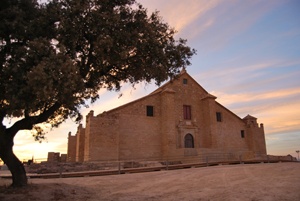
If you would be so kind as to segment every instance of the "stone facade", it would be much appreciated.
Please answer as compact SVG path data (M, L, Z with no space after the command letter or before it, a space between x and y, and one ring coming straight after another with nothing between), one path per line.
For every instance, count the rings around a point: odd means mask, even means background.
M265 142L264 129L262 124L258 125L257 119L249 115L242 119L216 101L216 97L204 90L184 69L178 77L168 82L150 94L144 97L114 109L95 116L93 110L88 114L86 120L86 127L79 125L76 135L76 161L80 162L93 161L157 160L174 159L183 160L195 156L210 154L225 154L229 153L249 158L259 155L266 155L266 146ZM69 136L69 145L73 136ZM67 153L73 153L69 149Z

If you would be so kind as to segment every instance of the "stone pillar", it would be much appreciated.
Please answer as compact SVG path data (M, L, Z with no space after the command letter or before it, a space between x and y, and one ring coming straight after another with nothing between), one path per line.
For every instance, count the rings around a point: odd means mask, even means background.
M174 144L174 145L176 149L176 132L175 111L175 101L174 94L175 96L175 91L171 89L164 89L166 90L162 91L160 96L161 100L161 118L160 123L161 129L161 153L162 159L168 159L168 157L172 157L170 155L170 144Z
M91 136L91 132L93 128L91 129L93 122L92 123L94 116L94 112L92 109L88 114L87 116L86 114L86 122L85 135L84 148L83 161L89 161L91 160L90 155L90 144Z
M80 124L77 129L77 133L76 135L77 139L76 146L76 162L83 162L84 157L84 153L85 137L85 130L82 125L83 124Z
M203 148L217 148L218 146L216 137L216 116L215 101L216 97L212 95L208 94L207 95L206 97L202 99L203 105L203 118L204 122L203 133L204 133L203 138Z
M267 154L266 147L265 136L263 123L262 125L261 123L259 127L257 121L257 120L258 119L252 116L248 115L242 120L245 122L246 126L246 136L245 136L248 147L250 151L251 151L258 156L263 156Z

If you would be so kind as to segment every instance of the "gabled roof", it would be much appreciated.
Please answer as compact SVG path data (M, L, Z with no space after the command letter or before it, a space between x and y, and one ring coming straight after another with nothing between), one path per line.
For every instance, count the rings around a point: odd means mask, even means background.
M130 102L125 104L112 109L107 111L105 111L97 115L98 116L102 116L100 115L105 113L106 114L114 111L127 106L137 102L141 100L145 99L153 95L156 95L154 94L150 93L152 94L147 95L143 97Z
M252 116L248 114L247 116L243 118L244 120L249 119L255 119L256 121L257 118Z
M187 73L185 69L183 69L176 77L170 80L163 85L158 88L151 93L143 97L130 102L110 110L104 112L97 115L97 116L101 116L105 114L108 114L115 111L128 106L135 103L150 97L158 94L167 92L168 93L174 93L177 92L173 90L171 85L172 85L173 82L178 81L184 76L189 79L196 84L197 87L204 92L203 96L199 98L201 99L205 99L209 98L212 99L216 99L217 97L209 93L196 81ZM217 104L235 116L242 121L242 119L234 113L216 101L216 105ZM257 119L256 118L249 115L243 119L248 118L250 117L253 118Z
M186 76L198 85L198 87L202 89L205 93L209 94L196 80L187 73L185 68L183 68L180 73L180 74L177 75L166 83L161 86L157 89L151 93L149 95L157 93L163 91L165 89L175 81L178 80L185 75Z
M172 79L167 82L151 93L143 97L130 102L115 108L104 112L97 115L97 116L101 116L101 114L113 112L114 111L127 106L154 95L164 92L169 92L174 93L176 92L172 89L167 86L169 86L175 81L180 79L181 77L185 75L186 76L198 85L198 87L204 91L207 95L204 97L202 98L212 98L216 99L216 97L210 94L196 81L187 73L185 69L183 69L179 74Z
M216 101L214 102L224 109L236 117L240 120L242 121L244 120L240 118L242 117L240 117L230 110L218 102Z
M207 93L202 99L211 98L212 99L216 99L217 97L211 94Z

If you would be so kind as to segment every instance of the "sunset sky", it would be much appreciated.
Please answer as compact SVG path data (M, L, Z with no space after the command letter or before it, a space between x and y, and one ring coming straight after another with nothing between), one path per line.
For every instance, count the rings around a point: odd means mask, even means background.
M176 38L184 38L188 40L188 45L197 50L197 54L191 59L192 65L187 68L187 72L204 88L210 93L217 96L217 101L242 118L249 114L258 118L258 123L264 123L268 155L291 155L296 156L296 150L300 150L300 0L184 0L139 0L140 3L150 11L159 10L163 20L178 31ZM29 132L20 132L15 139L14 151L21 160L32 158L46 160L48 151L67 153L67 140L68 132L75 134L78 125L69 119L58 128L48 131L47 140L41 143L35 142ZM120 92L114 92L100 91L100 99L88 108L81 109L84 117L90 110L94 110L96 115L102 112L137 99L150 93L158 87L153 84L138 84L135 90L128 86L124 86ZM123 96L119 98L121 91ZM85 119L81 122L85 125Z

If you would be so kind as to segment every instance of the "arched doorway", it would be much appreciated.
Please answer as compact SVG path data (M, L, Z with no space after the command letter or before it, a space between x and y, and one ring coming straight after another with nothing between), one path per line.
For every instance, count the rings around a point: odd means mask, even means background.
M187 134L187 136L186 134L184 138L185 148L194 148L194 139L192 135L191 134Z

